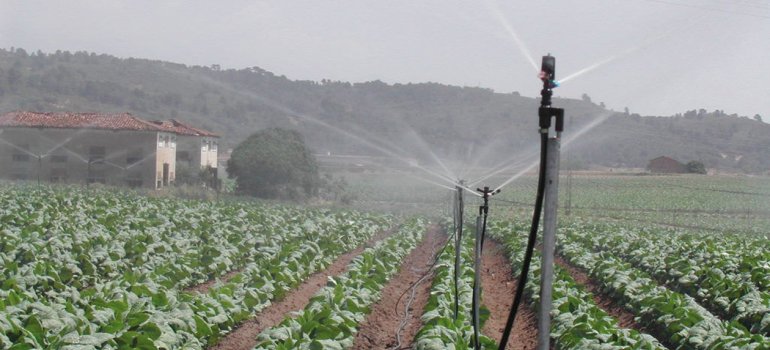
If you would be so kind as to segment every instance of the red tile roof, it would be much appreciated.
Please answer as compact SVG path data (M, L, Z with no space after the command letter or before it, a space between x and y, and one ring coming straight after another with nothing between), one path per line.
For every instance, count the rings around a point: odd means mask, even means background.
M190 126L175 119L163 121L150 121L154 124L164 128L170 130L180 135L196 136L209 137L220 137L217 134L201 129Z
M91 128L89 129L121 130L167 132L183 135L219 137L216 134L189 126L175 120L167 121L157 121L149 122L128 113L111 114L93 113L45 113L20 111L7 113L0 116L0 127L59 128L74 129Z

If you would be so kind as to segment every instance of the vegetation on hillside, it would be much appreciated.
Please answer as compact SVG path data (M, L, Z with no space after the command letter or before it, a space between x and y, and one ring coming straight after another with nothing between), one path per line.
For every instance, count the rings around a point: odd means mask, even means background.
M420 147L414 133L439 157L469 162L468 154L486 154L480 165L492 165L537 143L536 118L537 99L522 96L518 93L502 94L489 89L448 86L434 83L390 85L377 81L363 83L294 81L256 67L223 70L218 66L202 67L132 58L124 59L84 52L28 53L22 49L0 50L0 112L15 110L60 111L127 111L149 119L178 118L222 134L225 146L234 146L257 130L272 127L292 128L302 133L313 151L328 153L385 155L382 151L357 139L386 140L391 149L424 162L431 162L430 155ZM758 115L750 118L718 111L694 110L670 117L645 117L629 112L607 111L602 102L595 103L588 94L579 99L554 99L554 105L565 108L567 115L566 138L598 118L607 119L565 148L573 163L614 167L644 167L650 159L662 155L703 162L706 168L757 173L770 170L770 128ZM539 91L533 83L532 96Z

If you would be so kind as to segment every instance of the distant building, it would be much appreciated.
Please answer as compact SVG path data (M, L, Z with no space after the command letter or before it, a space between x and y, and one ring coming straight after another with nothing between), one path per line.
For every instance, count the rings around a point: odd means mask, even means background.
M649 161L647 168L651 173L686 173L687 171L686 166L678 161L672 158L665 156L660 156Z
M118 186L160 188L174 184L176 167L179 157L187 155L184 161L198 168L207 167L216 168L216 157L218 136L210 132L192 127L175 120L150 122L129 114L11 112L0 116L0 177L15 180L35 180L66 183L99 183Z
M176 159L177 166L186 166L191 169L206 169L212 173L211 176L217 178L218 156L218 148L219 136L211 132L190 126L174 119L167 121L152 121L150 122L168 130L173 130L177 136Z

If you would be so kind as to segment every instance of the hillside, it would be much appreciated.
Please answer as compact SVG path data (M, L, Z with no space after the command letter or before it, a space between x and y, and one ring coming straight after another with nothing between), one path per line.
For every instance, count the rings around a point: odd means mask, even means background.
M514 94L495 93L488 89L448 86L434 83L389 85L378 81L364 83L293 81L256 67L237 70L223 70L216 66L204 67L130 58L126 59L83 52L30 53L18 50L0 50L0 113L14 110L131 112L147 119L178 118L222 134L223 144L233 146L258 129L275 125L299 129L317 152L382 155L381 149L429 162L431 149L440 159L471 162L470 156L482 155L479 164L493 165L537 144L535 111L539 100ZM751 119L721 112L691 111L672 117L645 117L606 110L586 97L582 100L556 98L553 105L567 109L567 137L597 118L607 119L564 149L570 150L570 163L575 167L600 166L644 167L649 159L667 154L682 161L702 160L708 168L765 174L770 168L770 125ZM532 94L538 91L535 81Z

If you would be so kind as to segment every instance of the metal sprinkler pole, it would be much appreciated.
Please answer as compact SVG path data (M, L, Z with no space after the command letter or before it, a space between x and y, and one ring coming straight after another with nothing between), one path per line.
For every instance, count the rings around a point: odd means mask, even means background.
M489 198L495 194L500 193L500 189L492 190L487 186L482 189L477 189L478 192L482 193L483 203L479 208L479 214L476 221L476 233L475 250L474 273L473 298L473 310L472 319L474 331L474 349L480 349L480 341L479 337L480 325L480 309L482 261L483 245L486 232L486 226L489 207Z
M573 174L573 170L574 164L570 161L571 152L567 151L566 155L568 167L567 182L566 186L567 186L566 214L567 216L571 215L572 206L572 202ZM572 128L573 122L573 116L570 116L568 122L568 126Z
M475 254L474 269L474 285L472 298L473 306L473 311L472 318L474 335L473 335L474 349L480 349L479 333L480 331L480 297L481 275L481 253L482 245L481 247L482 227L482 214L480 213L476 220Z
M550 314L552 307L552 291L554 272L554 256L555 252L557 219L560 149L560 139L557 137L548 139L548 151L546 165L546 175L544 205L544 218L541 269L540 298L540 304L538 322L538 350L546 350L550 349L550 329L551 321Z
M464 222L463 218L464 214L463 188L460 186L464 183L461 180L456 188L455 225L455 263L454 268L455 296L454 319L456 320L459 314L459 292L461 257L463 228Z
M37 180L37 184L39 188L41 181L42 163L42 155L38 155L37 157L38 163Z
M90 186L91 174L91 169L93 161L92 157L89 157L87 165L87 173L86 184L86 188L89 188Z
M551 137L546 140L546 149L543 209L544 213L543 220L543 233L541 263L540 304L538 319L538 350L550 350L550 338L553 278L554 274L554 258L556 238L560 149L560 139L564 126L564 113L563 109L551 107L552 89L559 85L555 80L555 58L549 55L543 57L541 76L543 83L541 106L539 110L541 133L547 135L552 124L550 120L555 119L554 126L556 137Z

